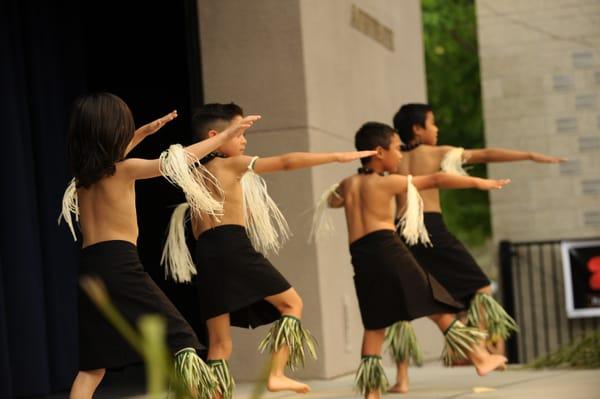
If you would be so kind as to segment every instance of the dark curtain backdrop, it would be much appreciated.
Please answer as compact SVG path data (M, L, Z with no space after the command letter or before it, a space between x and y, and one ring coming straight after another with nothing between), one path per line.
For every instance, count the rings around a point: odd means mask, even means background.
M110 91L120 96L130 105L138 126L175 109L180 112L179 119L136 149L132 156L155 157L172 142L187 142L190 110L202 100L195 1L118 2L114 0L84 4L74 1L3 0L0 4L0 81L1 167L0 240L0 398L39 396L68 389L77 370L77 320L76 315L78 243L74 243L66 227L57 225L62 193L70 178L66 163L66 132L70 105L77 96L90 91ZM193 305L194 296L190 287L178 287L165 281L157 261L171 207L182 200L182 195L160 178L137 183L138 215L140 227L139 249L144 266L197 329L201 331Z

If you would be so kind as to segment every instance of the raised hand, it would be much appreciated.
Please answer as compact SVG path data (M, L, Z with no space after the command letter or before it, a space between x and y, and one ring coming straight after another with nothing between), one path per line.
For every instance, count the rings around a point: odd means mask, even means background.
M335 154L337 162L344 163L349 162L363 158L372 156L377 154L377 151L371 150L366 151L361 151L345 152L337 153Z
M489 190L500 189L511 182L511 180L509 179L498 179L500 180L492 179L478 179L477 183L476 188L482 190Z
M155 133L159 130L166 124L171 121L175 119L178 115L176 109L168 114L154 121L144 125L135 131L135 135L140 135L147 136Z
M558 157L550 156L539 153L535 152L531 153L531 159L533 162L540 163L551 163L553 164L565 162L569 159L562 157Z
M235 138L240 136L257 121L262 118L260 115L250 115L245 117L238 122L231 125L221 133L229 139Z

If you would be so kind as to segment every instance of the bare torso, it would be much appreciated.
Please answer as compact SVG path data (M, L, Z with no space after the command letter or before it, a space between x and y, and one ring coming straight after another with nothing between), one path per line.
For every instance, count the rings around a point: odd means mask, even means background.
M196 240L201 233L207 230L218 226L231 224L244 226L243 193L242 191L241 180L242 175L232 167L233 158L218 158L218 157L204 165L216 178L224 194L224 214L217 218L211 215L203 214L201 218L193 217L192 222L193 230ZM214 192L215 198L219 198L218 193Z
M135 180L124 177L120 170L121 165L117 164L117 172L112 176L103 178L88 188L79 188L77 192L80 214L79 219L80 227L83 237L83 248L96 243L111 240L122 240L137 244L138 231L135 201Z
M403 157L398 171L402 175L409 175L417 176L433 174L440 171L440 166L445 152L439 147L427 145L421 145L411 151L403 152ZM438 188L419 191L424 203L424 212L441 212L440 197ZM397 201L400 209L400 205L405 203L403 196L398 196Z
M394 193L386 189L385 179L389 179L389 176L381 176L377 174L364 175L358 174L349 177L342 181L338 190L344 201L344 207L348 229L349 241L351 243L364 236L372 232L379 230L395 230L394 219L395 206L394 199Z

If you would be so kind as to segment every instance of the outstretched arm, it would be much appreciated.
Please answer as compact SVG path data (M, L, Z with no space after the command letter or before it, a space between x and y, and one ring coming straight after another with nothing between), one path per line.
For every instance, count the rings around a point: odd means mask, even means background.
M255 173L265 173L306 168L329 163L338 162L344 163L349 162L376 154L376 151L356 151L354 152L320 153L299 152L289 153L277 156L258 158L254 164L253 169ZM252 156L238 156L231 159L231 167L239 174L245 173L252 159Z
M471 164L497 162L531 161L539 163L557 163L566 162L566 158L550 156L535 152L530 152L499 148L486 148L482 149L475 149L465 150L463 156L464 163Z
M336 162L343 163L349 162L374 155L377 151L357 151L353 152L319 153L300 152L290 153L277 156L260 158L255 162L254 171L257 173L266 173L278 171L306 168L324 164Z
M500 189L507 184L510 183L510 179L493 180L495 179L485 179L468 176L463 176L447 173L439 172L431 175L417 176L413 177L413 185L419 190L425 190L435 188L456 189L477 188L475 189L485 190Z
M255 122L261 118L256 115L251 115L230 126L221 133L210 138L201 141L192 145L185 147L185 151L191 154L190 164L194 162L213 151L228 141L243 134ZM132 158L123 161L117 164L117 170L122 170L125 176L132 179L145 179L160 176L160 163L159 159L149 160Z
M164 125L173 120L178 116L176 109L170 113L156 120L141 127L135 131L132 139L128 145L125 152L125 157L130 152L142 141L147 137L155 133L163 127Z

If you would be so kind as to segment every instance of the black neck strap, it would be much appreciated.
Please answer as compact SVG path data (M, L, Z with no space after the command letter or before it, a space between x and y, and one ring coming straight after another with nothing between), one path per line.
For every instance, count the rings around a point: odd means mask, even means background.
M200 160L200 164L204 165L205 164L211 161L215 158L225 158L229 157L225 154L221 152L217 151L213 151L204 157Z
M401 151L406 152L413 150L421 145L423 143L417 142L413 142L415 143L403 144L401 147Z
M363 166L358 169L358 173L366 175L375 173L375 171L371 168ZM383 172L380 173L376 173L379 174L380 176L384 176Z

